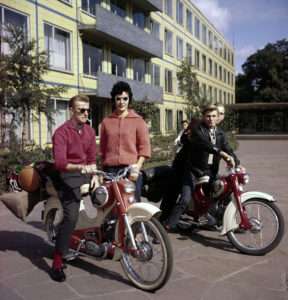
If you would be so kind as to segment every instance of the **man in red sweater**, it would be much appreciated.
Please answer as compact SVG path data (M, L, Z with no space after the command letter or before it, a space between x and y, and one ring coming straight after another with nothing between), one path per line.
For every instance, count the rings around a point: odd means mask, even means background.
M91 180L91 185L92 189L96 188L98 184L97 176L89 177L83 174L82 171L89 167L94 167L96 170L96 142L94 130L87 124L89 113L89 98L84 95L76 95L69 100L69 107L71 114L71 119L67 121L55 131L52 139L53 145L53 154L56 168L60 173L61 180L60 189L58 189L58 194L62 204L63 210L63 219L57 234L52 268L50 273L53 280L61 282L65 281L66 277L63 268L63 258L67 257L69 248L69 240L78 220L80 201L81 200L80 187L82 184L87 183Z

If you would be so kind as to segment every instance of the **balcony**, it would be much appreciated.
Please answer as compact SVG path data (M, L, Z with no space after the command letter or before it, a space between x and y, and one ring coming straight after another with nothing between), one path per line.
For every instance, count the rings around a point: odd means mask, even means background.
M162 0L131 0L131 1L133 5L138 7L142 9L142 10L146 12L157 11L162 11Z
M111 48L116 48L118 52L128 53L136 57L148 58L155 57L162 58L162 41L161 41L148 33L130 23L118 16L113 14L109 11L97 5L96 8L96 24L90 25L80 24L79 29L82 33L83 37L86 39L95 41L95 44L103 45L103 43L111 44ZM148 1L140 1L143 2L150 2Z
M97 96L103 98L110 98L110 92L114 84L118 81L124 81L128 83L131 87L133 93L133 97L135 101L142 101L149 102L147 101L158 103L162 103L163 97L163 90L161 87L157 87L150 84L147 84L134 80L127 79L122 77L118 77L114 75L99 72L97 77L98 83Z

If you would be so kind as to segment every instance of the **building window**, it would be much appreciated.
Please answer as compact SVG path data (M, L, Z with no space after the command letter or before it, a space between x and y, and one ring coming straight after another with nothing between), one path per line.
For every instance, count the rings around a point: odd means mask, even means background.
M202 55L202 71L205 72L207 71L206 58L206 56L204 55Z
M93 75L91 76L96 76L98 71L101 71L102 55L102 49L98 48L93 45L84 42L83 45L83 70L84 74Z
M213 63L211 58L209 58L209 75L212 76L213 74Z
M160 86L160 66L155 64L152 64L152 72L151 76L152 80L152 84L155 86Z
M234 66L234 55L235 54L231 53L231 65Z
M218 40L216 36L214 36L214 52L217 53L218 53Z
M222 92L223 91L219 90L219 102L222 103Z
M142 59L134 59L133 62L133 76L134 80L141 81L139 82L144 82L145 78L145 61Z
M227 104L230 104L230 94L231 93L227 92Z
M165 109L165 130L168 132L173 130L173 111L170 109Z
M133 12L133 24L138 27L144 30L146 24L146 20L147 18L143 11L136 9L134 9Z
M192 50L192 46L190 44L186 43L186 57L187 61L191 66L193 63Z
M84 10L86 12L95 16L96 14L96 5L101 3L101 0L82 0L81 5L82 10Z
M164 0L164 10L165 14L171 17L172 19L173 15L172 4L172 0Z
M217 80L218 76L218 66L216 62L214 64L214 76Z
M44 24L45 45L45 49L48 53L49 65L52 67L64 70L71 71L71 48L70 44L71 42L70 33L68 32L48 24Z
M115 53L116 52L112 52L111 55L111 56L112 74L118 76L122 77L126 77L127 59L126 57L120 55Z
M47 103L50 109L55 111L55 113L53 116L53 123L52 121L48 119L47 124L47 141L48 143L52 141L52 136L55 130L56 129L66 121L69 119L69 114L68 101L62 100L51 100Z
M234 76L235 75L231 74L231 85L233 88L234 84Z
M227 77L226 73L227 75L226 70L227 69L223 69L223 79L224 83L226 83Z
M223 97L224 101L223 99L225 105L226 103L227 105L226 101L226 92L224 90L223 95Z
M196 16L195 18L195 34L196 38L200 39L200 21Z
M4 27L0 29L2 31L1 34L5 35L5 26L10 25L22 28L23 32L27 35L28 35L28 27L27 16L18 13L14 11L0 6L0 25L4 25ZM2 42L0 38L1 53L6 54L10 52L9 46L7 42Z
M192 35L193 29L193 24L192 13L191 11L187 9L186 12L186 27L187 31L189 31Z
M213 49L213 35L211 31L209 29L208 34L208 40L209 48L212 49Z
M158 107L156 111L153 115L152 114L151 125L152 132L157 133L161 132L160 131L160 110Z
M219 66L219 79L221 82L223 77L222 76L222 68L223 67Z
M184 55L183 52L183 40L181 38L177 37L177 57L179 60L183 60Z
M172 80L172 71L167 69L165 69L165 92L170 93L174 92L173 91Z
M111 10L114 14L119 16L123 18L127 17L126 16L126 1L122 0L110 0L110 4Z
M215 86L214 91L214 102L217 103L217 98L218 100L217 93L217 89Z
M207 29L206 25L202 24L202 41L206 46L207 44Z
M182 127L182 122L184 118L183 117L183 111L181 110L177 110L177 132L180 132L182 130L183 126Z
M200 55L199 51L195 49L195 67L198 69L200 69Z
M173 50L173 36L172 32L166 29L165 30L165 53L170 54L168 55L173 55L172 48Z
M208 95L209 100L212 101L212 96L213 98L212 91L212 86L209 86Z
M178 24L183 25L183 3L179 0L177 0L176 7L176 20Z
M202 86L202 94L205 100L207 97L207 88L206 84L203 83Z
M155 38L160 39L160 24L154 20L152 18L150 22L150 27L151 33Z
M219 41L219 54L222 58L223 54L223 42L221 41Z

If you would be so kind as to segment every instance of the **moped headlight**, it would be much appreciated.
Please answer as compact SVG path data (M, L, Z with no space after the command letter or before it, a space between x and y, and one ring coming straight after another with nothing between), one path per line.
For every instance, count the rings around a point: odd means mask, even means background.
M124 188L125 193L126 193L130 194L135 192L136 188L135 183L131 181L127 181L126 183L125 181Z

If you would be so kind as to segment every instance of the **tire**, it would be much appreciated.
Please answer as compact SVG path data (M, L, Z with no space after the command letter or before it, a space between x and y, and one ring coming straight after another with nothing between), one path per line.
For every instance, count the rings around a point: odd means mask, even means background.
M55 244L56 236L58 231L58 227L60 223L61 219L60 212L57 208L52 208L47 214L45 222L45 229L47 234L48 240L50 243Z
M146 291L154 291L161 288L169 279L172 271L173 263L173 257L172 248L167 233L163 227L154 216L150 220L141 222L137 221L132 224L130 224L138 247L138 249L146 249L146 257L142 257L139 255L132 254L129 248L131 249L131 242L128 236L126 239L125 244L126 252L123 253L121 260L122 267L125 273L135 286ZM145 241L141 224L143 222L148 238L148 242ZM157 263L158 256L160 256L160 261ZM154 270L156 274L150 273Z
M227 236L231 243L242 253L252 255L263 255L273 250L280 242L284 234L284 219L282 214L278 207L272 202L266 200L266 199L252 198L243 203L243 207L246 211L248 217L252 225L252 229L245 230L240 229L232 230L227 233ZM238 224L240 223L240 217L238 209L235 216Z

